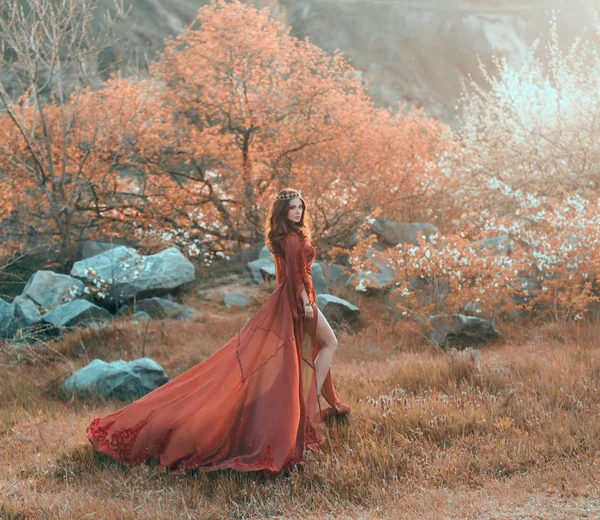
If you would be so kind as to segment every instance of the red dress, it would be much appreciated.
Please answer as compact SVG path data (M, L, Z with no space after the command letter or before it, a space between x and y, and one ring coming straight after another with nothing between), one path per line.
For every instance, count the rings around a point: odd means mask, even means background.
M310 341L309 331L314 336L318 313L315 305L315 319L304 320L300 293L304 287L311 302L315 297L311 277L311 267L316 250L293 231L282 242L286 257L275 256L277 286L267 301L232 339L207 359L160 387L118 411L104 417L92 419L86 431L93 448L125 464L136 465L157 454L162 468L209 471L230 468L239 471L261 471L275 475L285 467L304 462L304 448L316 449L324 442L324 429L315 380L314 359L321 347L316 340ZM339 402L329 372L320 392L332 407Z

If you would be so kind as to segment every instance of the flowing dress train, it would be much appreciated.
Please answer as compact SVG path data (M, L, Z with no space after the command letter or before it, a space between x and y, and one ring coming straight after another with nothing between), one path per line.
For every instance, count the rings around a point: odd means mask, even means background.
M318 313L314 304L315 319L304 319L300 294L303 287L312 303L315 298L311 276L312 264L316 250L295 232L290 232L283 242L285 257L275 256L277 286L266 302L233 338L208 358L155 390L112 414L93 419L85 431L94 449L128 465L135 465L157 455L161 468L174 470L196 468L202 472L229 468L239 471L262 471L266 474L276 474L285 467L304 462L305 448L316 450L324 441L325 435L320 404L316 390L314 360L321 349L315 335ZM329 371L320 393L333 408L339 401Z

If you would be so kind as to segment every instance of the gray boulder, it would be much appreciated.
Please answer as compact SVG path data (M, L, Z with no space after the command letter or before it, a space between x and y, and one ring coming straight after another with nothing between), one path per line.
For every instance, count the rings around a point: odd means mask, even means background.
M400 223L381 217L377 217L369 220L370 230L376 234L383 243L389 246L394 246L400 243L409 243L414 245L418 245L418 235L423 234L427 239L432 235L436 233L437 231L434 225L430 223Z
M343 271L348 268L338 264L330 264L326 262L321 262L322 270L324 278L327 284L333 283L336 284L345 285L349 283L351 275Z
M330 294L320 294L316 296L316 302L317 306L330 323L340 323L345 322L351 324L355 322L359 317L360 311L358 307L343 299Z
M240 292L231 292L224 295L224 303L227 308L230 308L235 306L242 307L248 305L250 301L249 297L245 294Z
M89 258L100 254L115 248L120 246L119 245L111 242L106 242L93 240L89 240L82 243L77 254L77 260L81 260Z
M518 305L525 304L536 293L540 290L541 284L539 280L533 277L527 276L522 276L515 279L515 284L521 292L512 296L512 302Z
M80 300L78 299L56 307L42 317L42 321L54 327L54 331L65 328L69 329L78 326L87 326L93 323L103 323L112 319L112 315L106 310L86 300Z
M64 274L58 274L51 271L43 270L36 272L29 280L22 293L38 305L47 310L51 309L83 295L85 286L81 281Z
M6 320L10 319L12 316L12 309L11 305L7 302L0 298L0 326Z
M200 313L188 306L180 304L164 298L156 297L136 301L135 304L128 304L120 308L118 312L119 315L128 314L134 314L140 312L144 312L153 319L192 319L199 316Z
M410 290L413 291L420 306L424 307L433 303L439 306L450 295L450 287L449 282L445 279L423 276L416 276L409 279Z
M255 284L260 284L263 280L276 277L275 266L272 255L266 246L265 246L260 250L258 259L247 263L247 267L252 279Z
M398 308L398 304L407 305L409 299L414 302L413 298L416 299L416 305L422 308L433 304L435 309L441 309L450 292L450 287L448 281L443 279L439 279L434 277L417 276L412 277L408 280L409 284L410 296L404 294L396 287L389 293L384 296L384 302L385 308L390 314L394 321L402 320L403 316Z
M273 263L273 256L269 249L265 246L264 246L260 249L258 259L267 259L272 261Z
M354 285L354 281L358 279L358 283L355 287L356 291L371 293L379 293L384 292L393 281L393 272L392 268L380 260L372 258L373 253L369 247L366 253L367 258L371 259L377 268L375 272L368 270L361 270L357 273L350 276L348 283L350 285Z
M134 323L138 323L143 322L141 321L147 322L151 321L151 317L148 313L141 311L137 311L139 312L135 312L132 316L132 322Z
M105 399L116 397L124 401L139 398L168 382L168 378L161 366L152 359L144 357L130 362L119 360L107 363L99 359L94 360L71 376L63 383L63 389L69 394L74 394L79 397L97 396Z
M429 339L436 345L448 344L454 346L463 348L485 343L490 340L499 338L501 334L494 327L490 321L470 316L466 316L458 314L445 316L439 315L429 317L429 327L430 325Z
M80 279L87 283L92 283L97 277L107 282L109 288L107 297L109 301L116 301L133 298L134 296L141 297L151 296L156 293L161 293L174 289L195 279L194 265L176 248L169 248L153 255L144 256L137 253L135 249L123 245L101 254L76 262L71 271L71 275Z
M33 301L25 296L19 295L12 302L13 311L12 316L24 327L29 327L39 322L42 316L40 312Z
M16 334L20 327L20 326L13 314L14 314L14 306L5 301L0 298L0 338L6 339L11 338Z
M477 252L480 252L484 250L489 250L493 256L504 254L511 254L514 249L514 240L507 236L503 235L503 236L494 237L474 242L472 245Z
M324 294L329 294L329 290L323 272L321 265L317 262L313 262L311 267L312 271L312 276L313 288L315 292L315 295Z

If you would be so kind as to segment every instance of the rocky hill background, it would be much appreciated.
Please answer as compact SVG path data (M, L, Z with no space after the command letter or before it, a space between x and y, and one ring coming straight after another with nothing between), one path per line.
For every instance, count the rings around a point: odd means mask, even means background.
M557 9L559 35L567 44L587 26L591 26L600 6L599 0L410 0L252 0L259 7L269 7L277 19L292 26L292 33L298 37L308 36L310 40L329 52L340 49L362 73L376 102L381 106L395 106L399 100L424 108L429 114L450 124L455 124L455 104L461 89L461 80L471 74L478 78L478 55L483 63L488 63L493 51L506 56L511 65L518 67L532 42L538 37L543 40L548 36L550 12ZM133 0L129 21L136 24L133 29L127 24L121 36L127 39L127 49L141 62L145 50L151 58L162 46L164 39L182 31L185 25L192 22L199 7L209 2L205 0L173 0L167 3L156 0ZM108 64L116 57L109 52L104 57ZM113 0L101 0L103 7L110 8Z

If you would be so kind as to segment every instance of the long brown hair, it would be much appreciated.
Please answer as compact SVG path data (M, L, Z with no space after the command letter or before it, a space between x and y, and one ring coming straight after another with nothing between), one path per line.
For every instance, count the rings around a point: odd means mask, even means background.
M280 256L284 256L284 252L282 246L282 242L286 237L290 231L295 231L307 242L311 243L311 236L309 228L305 223L306 211L306 202L300 195L299 197L302 203L303 210L301 220L297 223L288 220L287 216L291 199L287 200L281 200L275 199L272 203L267 217L265 229L265 245L272 253ZM296 189L286 188L279 192L279 195L294 193L298 193Z

